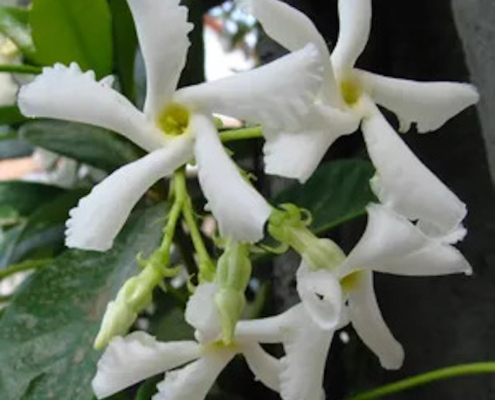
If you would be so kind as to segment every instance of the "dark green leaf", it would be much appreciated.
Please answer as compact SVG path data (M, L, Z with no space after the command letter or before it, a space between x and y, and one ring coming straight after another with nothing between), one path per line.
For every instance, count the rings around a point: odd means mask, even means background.
M5 400L51 400L55 399L93 400L90 383L95 371L95 364L101 354L92 349L92 344L107 304L115 297L116 293L126 279L137 272L136 255L142 251L146 256L158 243L162 226L158 222L164 211L162 206L143 213L136 213L117 240L112 250L106 253L67 251L51 265L35 273L18 291L0 321L0 399Z
M68 218L69 210L76 206L80 198L87 193L83 189L65 193L53 200L40 206L26 221L21 224L22 228L9 248L9 250L1 254L0 263L0 268L16 263L19 263L27 257L36 258L52 257L61 251L64 245L64 240L65 222Z
M323 233L343 223L366 213L365 208L369 202L375 201L375 197L371 191L369 181L374 173L373 166L368 162L360 160L341 160L321 165L309 180L304 185L296 184L282 192L273 199L273 204L293 203L310 211L313 217L311 228L315 233Z
M0 160L16 158L25 157L32 154L33 150L32 146L22 140L18 139L10 139L6 140L0 140Z
M9 208L16 211L21 216L28 216L44 203L53 200L64 192L64 190L56 187L42 184L28 182L14 181L5 181L0 183L0 208L4 209Z
M50 65L56 62L60 62L67 65L71 62L77 62L83 70L94 70L99 78L112 73L112 54L111 17L109 8L106 0L34 0L29 20L31 25L33 39L36 49L37 58L44 64Z
M11 106L0 106L0 125L11 125L20 123L25 121L28 119L22 115L19 109L15 104Z
M43 121L36 121L23 125L20 129L21 137L29 143L68 157L73 158L79 161L108 171L113 171L123 165L133 161L139 157L138 151L133 145L118 138L116 134L92 126L60 121L53 121L45 120Z
M0 8L0 32L12 40L28 59L34 60L34 47L28 22L29 15L29 11L24 9L2 6Z
M113 38L114 44L114 58L115 66L124 95L134 102L135 97L134 72L134 65L137 47L137 37L134 22L126 0L109 0L109 4L111 9L112 15Z

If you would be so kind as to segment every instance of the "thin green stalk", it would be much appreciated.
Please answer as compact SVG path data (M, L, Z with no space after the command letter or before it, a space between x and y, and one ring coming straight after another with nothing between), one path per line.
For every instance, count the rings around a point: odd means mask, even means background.
M263 129L260 125L255 127L247 128L231 130L225 131L220 133L220 137L222 142L224 143L233 141L244 140L262 138L263 136Z
M0 72L18 73L23 74L39 74L42 72L42 68L40 67L25 65L6 64L4 65L0 65Z
M4 279L10 276L18 273L27 271L31 270L40 269L48 265L52 260L50 259L41 259L43 260L28 261L11 266L0 271L0 280Z
M183 171L179 178L178 185L182 186L180 189L184 196L184 200L182 210L182 214L189 231L193 245L198 256L200 277L207 279L213 278L215 268L213 263L207 250L195 218L191 199L187 191L186 180L184 172Z
M383 397L437 381L466 375L485 374L495 374L495 362L481 362L479 363L475 363L449 367L436 370L409 378L390 384L378 388L370 391L364 392L348 398L348 400L370 400Z

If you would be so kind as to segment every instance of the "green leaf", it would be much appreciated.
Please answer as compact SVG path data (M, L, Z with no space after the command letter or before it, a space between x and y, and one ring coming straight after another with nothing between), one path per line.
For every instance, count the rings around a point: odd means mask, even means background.
M141 251L147 256L158 243L162 226L158 223L164 212L163 206L143 212L136 213L118 238L112 250L106 253L67 251L51 265L37 272L19 289L0 321L0 399L5 400L51 400L55 399L92 400L91 380L96 370L95 366L100 354L91 348L107 303L113 299L124 281L137 272L136 255Z
M44 64L51 65L58 61L67 65L72 62L77 62L83 70L94 70L99 78L106 76L112 72L112 31L110 10L106 0L34 0L29 19L32 30L32 34L38 59Z
M62 194L64 190L57 187L41 184L28 182L14 181L5 181L0 183L0 209L11 209L17 212L18 215L23 216L29 215L42 205L43 203L51 201Z
M317 234L323 233L347 221L365 214L367 203L377 200L369 187L369 181L374 173L373 167L369 162L354 159L331 162L321 165L305 185L295 184L279 194L273 199L272 204L293 203L310 211L313 217L311 228Z
M11 139L0 139L0 160L18 158L24 157L28 156L32 154L33 150L32 146L22 140L15 138Z
M24 124L20 129L20 134L23 139L32 144L62 155L66 156L107 171L112 171L124 165L137 159L139 156L138 150L131 144L122 140L115 134L97 127L81 124L59 121L43 120Z
M35 60L35 51L28 22L29 16L29 12L28 10L12 7L0 6L0 32L12 40L28 59Z
M0 106L0 125L11 125L18 124L27 120L27 117L23 116L16 104L10 106Z
M134 65L138 41L134 22L126 0L109 0L109 3L112 15L112 26L114 46L114 59L116 71L120 81L124 95L132 101L135 99L134 71Z
M64 239L65 223L69 216L69 212L87 192L83 190L76 190L70 192L64 193L53 200L40 206L26 221L21 224L21 228L15 238L11 243L8 250L1 254L0 263L0 268L16 263L18 263L27 258L52 257L62 251L64 246Z

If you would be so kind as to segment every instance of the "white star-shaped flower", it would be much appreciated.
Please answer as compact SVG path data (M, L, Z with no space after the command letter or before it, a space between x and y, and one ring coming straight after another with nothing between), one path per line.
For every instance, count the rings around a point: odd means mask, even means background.
M452 117L467 107L476 103L480 97L472 85L448 82L434 82L428 83L386 77L356 69L355 63L365 47L369 37L372 9L371 0L339 0L340 31L336 46L331 56L323 38L309 19L299 11L278 0L239 0L261 23L268 35L290 51L295 51L312 42L326 61L324 68L324 82L314 109L297 129L291 129L284 132L266 130L265 159L267 173L298 179L303 182L309 178L332 143L342 135L354 132L361 125L369 155L378 173L372 182L373 189L381 201L412 220L419 220L433 233L441 235L455 230L466 215L466 207L433 173L429 171L397 135L378 109L377 105L387 108L398 116L402 133L406 131L415 122L420 133L436 130Z
M219 341L221 329L219 315L214 302L214 296L218 289L217 284L203 284L198 287L189 302L186 312L186 319L196 330L197 341L182 341L162 343L157 341L151 336L143 332L135 332L125 338L117 337L110 343L98 364L97 373L92 382L94 393L98 399L105 398L139 382L162 372L166 372L165 379L157 385L159 391L152 400L203 400L216 379L221 372L236 354L242 353L255 377L272 390L279 391L280 362L263 350L257 339L236 340L229 347Z
M243 178L222 147L212 117L213 112L257 122L268 127L288 127L307 113L321 82L320 54L312 45L261 68L219 81L197 85L176 91L176 86L185 63L189 42L187 35L193 26L187 22L187 9L179 4L179 0L128 0L136 25L147 74L147 92L144 112L140 111L117 91L111 88L112 76L97 81L93 72L83 73L76 64L66 67L59 64L47 69L31 83L22 88L19 95L19 108L28 117L44 117L85 123L109 129L126 137L151 154L118 170L94 188L91 194L80 201L67 224L66 243L69 247L102 251L109 249L133 207L154 182L171 174L194 157L199 168L199 180L222 235L244 242L253 242L262 238L264 225L271 211L270 206Z
M373 272L377 272L408 276L437 276L457 273L472 274L472 268L460 252L452 245L464 237L465 231L461 230L448 237L430 237L404 217L381 205L373 204L368 207L368 223L362 238L343 262L332 270L310 268L307 261L303 260L297 274L297 289L307 312L322 329L334 325L334 308L328 309L329 290L333 290L335 280L340 281L343 298L345 302L345 318L349 320L362 340L378 357L383 367L389 369L396 369L401 367L404 357L404 352L401 346L392 335L382 317L373 288Z

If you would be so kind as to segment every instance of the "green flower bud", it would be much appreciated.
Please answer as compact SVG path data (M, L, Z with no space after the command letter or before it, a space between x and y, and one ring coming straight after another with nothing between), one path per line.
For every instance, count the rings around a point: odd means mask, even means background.
M101 349L105 347L113 337L126 334L136 319L138 314L148 306L152 300L152 292L163 277L163 274L155 268L147 267L138 275L129 279L120 290L115 300L108 304L99 332L95 340L94 345L95 349Z
M246 302L244 293L231 288L221 288L215 296L215 302L219 311L222 329L223 342L227 345L232 344L236 325L242 315Z
M241 244L234 242L229 242L225 251L218 261L216 277L216 282L220 288L215 297L215 302L220 313L223 337L223 341L228 345L232 342L236 324L241 317L246 303L245 296L245 291L251 277L252 267L249 257L249 245Z

